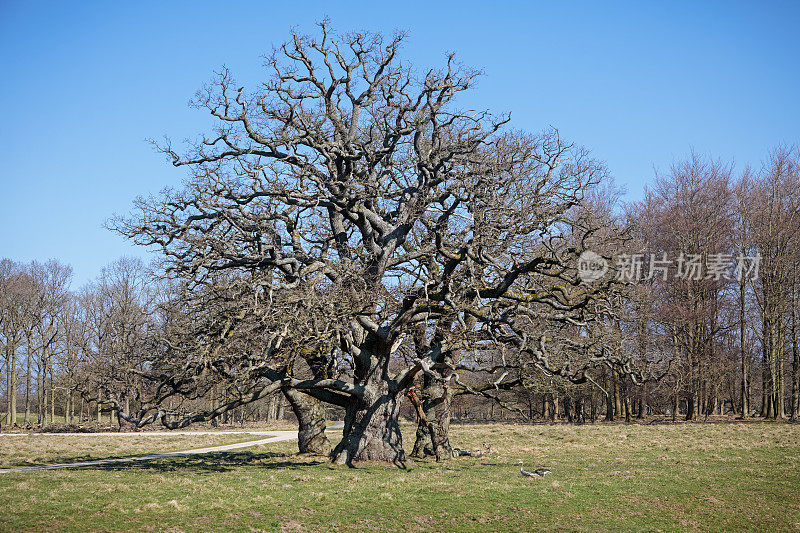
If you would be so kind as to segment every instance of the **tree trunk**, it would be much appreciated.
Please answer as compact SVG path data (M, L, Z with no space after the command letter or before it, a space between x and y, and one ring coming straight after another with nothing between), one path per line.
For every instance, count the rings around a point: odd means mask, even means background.
M284 389L283 391L298 422L298 444L299 452L323 455L328 455L331 451L331 444L325 433L326 427L326 414L325 405L318 400L302 392L291 389Z
M345 408L346 414L342 441L334 448L331 456L333 463L353 466L356 462L367 461L389 462L403 468L412 463L406 456L403 446L399 422L399 416L401 403L400 391L390 390L390 379L388 375L388 354L379 358L373 355L366 355L368 365L356 369L356 382L364 388L363 399L355 398L350 399Z
M572 405L572 400L570 396L565 396L563 400L563 406L567 423L574 423Z
M25 408L24 423L27 425L30 421L31 412L30 408L31 400L31 373L32 367L31 363L32 355L30 352L31 341L29 338L27 342L28 350L26 361L26 373L25 396Z
M740 405L743 419L747 418L750 414L749 379L749 371L748 354L746 344L746 279L742 275L740 280L739 303L739 313L740 329L739 333L741 365L741 384L740 382L741 392Z
M784 358L783 341L780 342L781 347L776 354L776 376L775 381L777 386L776 389L776 418L785 418L785 391L784 368Z
M763 329L764 333L762 352L762 398L760 415L765 418L771 418L771 410L770 406L772 397L771 393L770 372L770 363L768 358L770 352L767 346L769 339L769 335L767 334L766 319L763 320L765 325Z
M553 401L553 408L551 416L551 420L556 421L559 417L559 396L557 391L554 392L552 397Z
M680 404L679 400L679 396L677 392L677 390L674 395L673 402L672 418L672 422L675 423L676 422L676 418L678 414Z
M98 391L98 395L97 408L96 418L98 425L102 423L101 413L102 407L100 400L101 398L101 393L102 392Z
M639 393L638 406L637 415L637 419L643 419L646 413L646 406L645 397L647 394L646 385L643 384L640 388Z
M17 347L15 344L11 344L11 348L8 353L9 361L8 387L7 391L8 399L8 423L10 427L16 424L17 404L17 389L16 362L16 353Z
M627 386L624 389L624 403L625 419L626 423L631 423L631 404L630 397L627 392Z
M276 421L280 421L284 419L284 409L285 407L283 399L283 395L278 394L276 397Z
M9 427L13 424L12 411L12 395L11 393L13 385L11 355L11 351L8 346L5 347L6 355L6 378L7 382L6 386L7 392L7 396L6 401L7 405L6 414L6 422Z
M436 437L436 444L441 458L446 459L452 456L452 448L449 438L449 432L451 413L452 392L449 388L426 374L423 378L423 388L421 392L423 412L433 426ZM423 420L418 420L415 442L411 456L415 457L436 456L435 450L429 430Z
M547 394L542 394L542 417L544 421L550 418L550 402Z
M44 425L44 401L43 397L44 385L43 387L44 380L40 369L37 376L37 425Z
M119 413L117 413L117 420L119 428L119 432L132 432L137 431L136 425L132 423L127 421L119 416ZM124 406L125 413L130 413L130 403L127 397L124 398L125 408Z
M798 346L798 334L797 321L798 317L797 300L797 292L796 287L792 292L792 323L791 332L792 354L792 382L790 412L790 419L795 423L798 419L798 409L800 409L800 349Z
M584 400L582 396L578 396L574 403L575 413L575 420L576 424L585 424L584 404Z
M67 402L66 400L65 410L67 418L67 423L72 424L74 417L74 402L73 395L71 387L67 393Z
M53 381L52 368L50 370L50 389L51 393L50 416L50 423L55 425L55 390Z

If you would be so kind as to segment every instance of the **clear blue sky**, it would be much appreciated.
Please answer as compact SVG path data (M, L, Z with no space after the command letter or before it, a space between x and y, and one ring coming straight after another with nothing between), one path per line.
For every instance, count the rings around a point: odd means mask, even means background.
M735 161L738 168L759 162L776 143L800 143L800 2L733 2L531 3L453 2L446 6L431 2L279 2L219 2L54 3L0 0L0 101L4 110L0 132L0 256L22 261L56 258L75 267L75 287L96 276L104 265L122 255L143 254L101 225L113 213L126 213L137 195L157 192L165 186L179 184L183 176L144 142L167 134L178 142L208 128L210 119L185 104L220 65L227 64L239 80L249 83L261 76L261 56L286 38L291 25L310 32L314 22L327 15L338 30L408 31L404 55L419 67L438 65L446 51L454 51L464 63L484 69L485 75L469 104L512 113L515 126L536 131L550 124L604 160L631 200L640 197L656 168L662 169L691 150Z

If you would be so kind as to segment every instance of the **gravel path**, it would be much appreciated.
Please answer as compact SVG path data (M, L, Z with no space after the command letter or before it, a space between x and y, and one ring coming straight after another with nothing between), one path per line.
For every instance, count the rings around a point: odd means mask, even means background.
M129 433L55 433L50 435L66 436L105 435L134 435L138 436L147 435L157 436L162 435L192 435L213 435L236 434L241 433L255 435L271 435L270 437L263 439L219 446L209 447L176 452L171 452L123 458L115 458L69 463L6 468L0 469L0 474L15 472L22 472L84 467L120 463L125 463L173 457L182 457L207 453L227 451L266 444L283 441L297 439L297 431L234 431L232 432L151 432ZM341 422L327 428L328 431L339 429L344 426ZM16 434L4 434L10 436Z

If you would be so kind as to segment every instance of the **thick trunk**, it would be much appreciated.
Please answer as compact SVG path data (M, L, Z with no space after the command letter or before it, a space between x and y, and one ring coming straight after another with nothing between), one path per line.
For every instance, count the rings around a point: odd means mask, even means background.
M391 390L387 373L388 355L387 356L380 358L372 356L368 367L356 373L362 375L356 381L364 387L363 399L352 398L346 407L345 423L341 442L336 446L331 454L333 463L353 466L356 462L369 461L388 462L404 468L411 462L406 456L403 445L399 422L399 415L401 403L400 391Z
M291 389L284 389L284 393L299 423L298 436L299 453L307 453L325 455L331 453L331 445L325 433L326 427L326 415L324 403L302 392Z
M338 464L347 464L351 466L358 462L369 461L390 462L398 466L405 466L408 462L403 446L399 423L400 398L387 392L373 396L368 408L364 409L355 401L346 409L345 424L342 441L336 446L331 455L332 461Z
M435 418L434 409L430 408L425 411L421 402L416 406L418 414L418 420L415 438L415 443L410 456L417 458L422 458L428 456L436 457L438 462L445 458L445 453L434 443L438 443L439 438L433 439L436 435L436 431L434 423Z
M425 376L423 380L422 399L422 406L427 419L433 425L440 457L444 459L451 457L452 453L452 447L449 440L449 430L451 415L450 407L452 399L452 394L449 388L436 381L429 376ZM429 428L423 420L419 420L416 433L416 438L411 457L436 456Z

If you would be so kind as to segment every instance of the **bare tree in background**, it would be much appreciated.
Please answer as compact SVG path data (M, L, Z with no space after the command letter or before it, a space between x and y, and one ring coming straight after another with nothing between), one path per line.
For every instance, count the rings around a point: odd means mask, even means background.
M150 279L141 260L123 257L105 268L97 282L84 289L80 302L85 309L84 324L73 324L73 328L81 328L80 338L88 341L83 353L88 363L80 388L87 400L97 402L99 422L101 407L112 396L119 405L130 413L132 402L140 402L142 393L138 376L152 356L149 351L152 347L149 332L155 287L150 285ZM124 419L118 417L117 421L122 429L130 429Z
M26 302L29 297L25 290L30 287L29 280L20 265L8 260L3 260L0 264L0 320L0 341L2 345L6 376L6 422L9 426L16 424L17 404L18 370L18 355L24 337L26 313Z
M791 331L793 309L792 286L798 260L798 236L800 230L800 160L796 149L778 148L770 156L763 169L754 177L749 192L745 215L752 238L752 246L761 256L759 275L755 287L756 300L762 317L761 337L762 353L762 416L769 418L782 418L786 415L784 365L788 335Z
M55 414L56 394L54 361L60 354L58 349L63 348L62 340L65 332L63 318L69 299L69 287L72 275L72 268L62 264L55 260L51 260L43 264L32 263L30 267L37 293L38 303L34 320L34 330L38 353L36 369L38 378L37 387L39 424L44 424L48 416L48 401L50 423L55 423Z
M730 274L707 276L706 266L709 257L715 254L730 254L733 222L731 179L731 168L719 162L705 159L693 154L691 158L673 165L669 173L657 177L656 185L636 208L636 223L642 236L648 261L642 267L655 274L653 287L662 303L659 313L666 325L665 338L676 342L675 351L681 355L680 364L686 365L682 372L686 376L684 393L687 404L686 418L694 420L707 413L717 399L714 388L713 368L720 349L718 335L727 326L722 321L723 300L730 283ZM658 265L666 256L675 262L665 277Z

